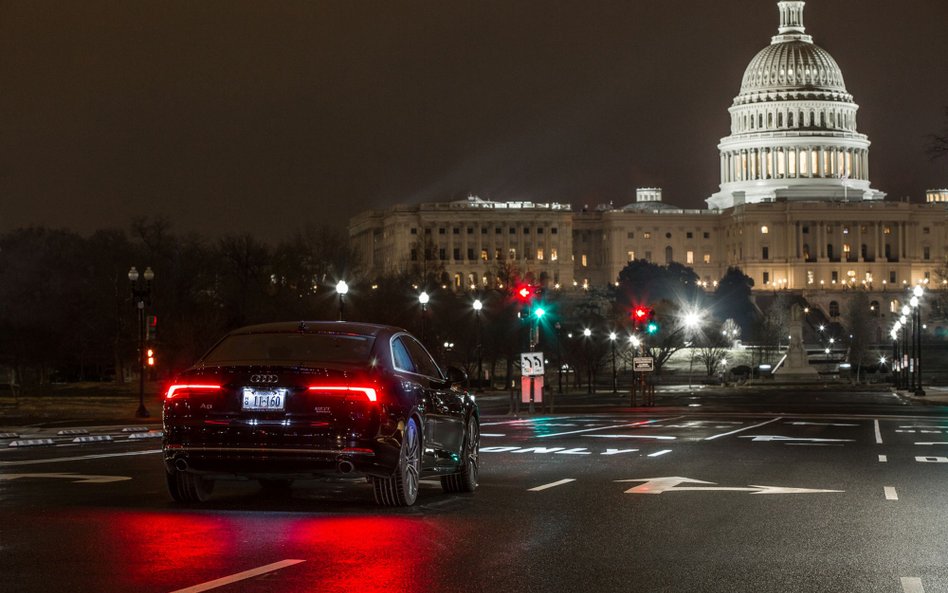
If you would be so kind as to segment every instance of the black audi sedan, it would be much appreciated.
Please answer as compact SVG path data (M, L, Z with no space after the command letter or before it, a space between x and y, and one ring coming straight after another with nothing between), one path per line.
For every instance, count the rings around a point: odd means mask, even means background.
M163 406L163 453L169 492L177 502L204 502L218 479L254 479L265 487L287 487L293 480L326 477L365 477L372 481L376 503L388 506L414 505L422 476L439 476L444 492L473 492L478 485L479 424L478 409L473 397L462 389L467 377L462 370L451 368L445 374L421 343L406 331L394 327L361 323L304 321L254 325L229 332L192 367L179 375L165 391Z

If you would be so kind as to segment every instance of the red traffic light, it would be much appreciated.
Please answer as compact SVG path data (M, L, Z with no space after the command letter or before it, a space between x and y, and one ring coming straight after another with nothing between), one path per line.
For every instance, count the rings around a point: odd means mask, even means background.
M528 301L534 296L534 292L533 288L529 285L522 285L516 292L517 296L523 301Z
M632 315L633 321L637 323L646 321L650 317L651 309L647 307L638 306L633 309Z

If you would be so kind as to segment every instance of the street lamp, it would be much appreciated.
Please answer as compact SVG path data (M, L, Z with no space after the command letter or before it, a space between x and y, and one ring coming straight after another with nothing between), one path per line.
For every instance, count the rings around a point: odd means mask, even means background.
M924 293L924 288L918 283L913 290L913 295L910 302L914 312L915 340L917 344L916 351L916 373L917 377L915 394L918 396L924 396L926 391L922 388L921 353L921 318L920 303Z
M428 304L430 300L430 297L426 291L422 291L418 297L418 301L421 307L421 331L422 343L426 343L426 313Z
M340 321L344 320L344 296L349 292L349 287L347 283L343 280L339 280L336 286L336 291L339 296L339 319Z
M701 316L695 311L689 311L684 318L684 324L692 338L692 340L686 344L689 349L690 354L689 375L689 391L692 391L693 377L694 347L695 330L699 327Z
M908 354L908 364L906 364L903 387L914 391L915 342L914 337L909 331L914 331L914 319L912 316L912 309L908 304L902 305L900 320L903 326L903 336L904 352ZM912 320L912 324L909 328L909 320Z
M478 371L477 380L477 385L480 386L480 382L483 378L482 367L481 321L481 312L483 308L483 302L479 299L475 299L473 303L473 308L475 312L476 326L476 343L477 367Z
M611 344L612 364L612 392L615 393L617 392L617 382L616 359L616 344L617 334L614 332L610 332L609 339Z
M583 329L584 343L584 348L586 356L587 376L587 393L591 394L593 392L591 382L592 375L591 368L591 362L589 354L589 339L592 334L591 329L587 328Z
M146 324L145 305L150 305L151 283L155 279L155 274L150 267L146 267L141 276L136 267L132 266L128 273L128 278L131 283L132 294L138 313L139 339L139 406L135 415L140 418L146 418L150 416L144 404L144 389L146 366L145 346ZM143 282L139 283L140 277Z

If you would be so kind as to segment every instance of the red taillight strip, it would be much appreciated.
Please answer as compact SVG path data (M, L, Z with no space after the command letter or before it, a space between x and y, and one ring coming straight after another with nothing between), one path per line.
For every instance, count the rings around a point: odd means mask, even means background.
M310 391L329 392L359 392L365 395L370 402L377 402L377 389L370 387L336 386L312 386L308 388Z
M187 390L217 390L221 389L221 385L197 384L182 384L180 385L174 385L170 386L167 392L166 398L170 399L174 397L176 391Z

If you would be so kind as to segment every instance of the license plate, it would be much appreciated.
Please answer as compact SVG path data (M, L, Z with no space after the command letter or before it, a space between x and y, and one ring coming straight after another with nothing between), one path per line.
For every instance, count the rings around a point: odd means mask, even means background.
M243 401L242 404L242 410L263 411L283 411L285 406L286 396L288 389L284 388L264 389L259 389L244 387L242 394Z

